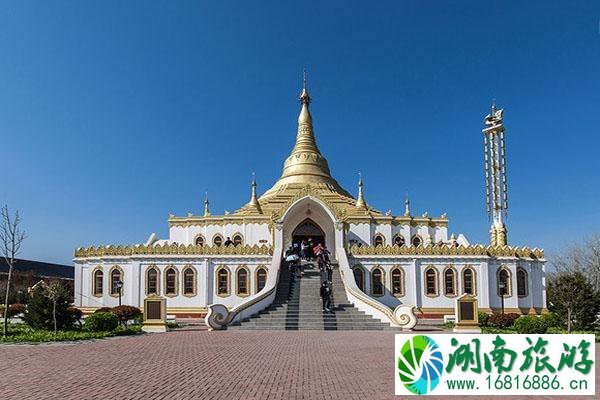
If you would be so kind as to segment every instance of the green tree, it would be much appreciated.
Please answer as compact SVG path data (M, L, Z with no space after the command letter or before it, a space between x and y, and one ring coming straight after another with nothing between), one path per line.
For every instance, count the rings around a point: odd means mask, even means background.
M593 285L580 271L574 272L560 272L549 276L547 290L548 308L555 313L559 317L569 333L574 329L591 329L596 321L596 317L600 309L600 296L595 290Z
M27 306L23 319L30 327L39 329L56 330L72 328L76 321L73 313L69 311L70 303L70 294L66 287L62 283L58 282L52 282L48 285L44 284L39 284L35 286L32 292L32 296ZM47 291L48 287L50 287L51 291Z

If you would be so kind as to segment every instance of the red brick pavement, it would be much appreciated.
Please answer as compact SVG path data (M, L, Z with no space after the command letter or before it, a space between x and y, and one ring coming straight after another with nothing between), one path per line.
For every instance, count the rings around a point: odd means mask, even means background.
M278 331L264 332L240 331L233 332L175 331L165 334L156 334L72 344L0 346L0 399L271 399L400 399L393 395L394 348L394 332L358 332ZM526 399L514 395L511 399ZM545 397L556 400L561 397ZM442 397L426 397L434 400ZM498 400L500 396L489 397Z

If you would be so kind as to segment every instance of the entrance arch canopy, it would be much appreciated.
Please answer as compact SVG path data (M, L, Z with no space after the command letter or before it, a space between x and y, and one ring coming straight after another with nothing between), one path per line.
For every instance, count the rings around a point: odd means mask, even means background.
M335 217L333 213L326 204L319 199L311 196L306 196L293 203L285 212L281 220L283 231L283 248L287 249L292 243L294 232L302 232L302 228L309 228L309 223L314 223L319 230L325 235L325 244L334 257L336 245L343 245L340 243L336 243L335 220L336 221Z

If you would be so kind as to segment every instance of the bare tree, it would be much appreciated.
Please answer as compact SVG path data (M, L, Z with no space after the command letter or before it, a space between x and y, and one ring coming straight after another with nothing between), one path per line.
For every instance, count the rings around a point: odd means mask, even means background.
M21 218L18 209L12 218L6 205L0 211L0 249L9 268L7 277L4 307L3 337L7 336L8 319L9 297L11 280L14 266L16 262L16 258L20 252L22 244L26 237L25 232L21 230L20 226L21 222Z
M584 240L581 244L570 245L562 254L553 255L551 264L557 272L581 272L589 281L593 286L595 290L600 292L600 235L596 235Z
M58 281L53 281L46 285L45 284L45 289L47 297L52 301L53 305L53 318L54 334L58 333L57 332L57 322L56 311L57 301L61 294L62 288L62 284Z

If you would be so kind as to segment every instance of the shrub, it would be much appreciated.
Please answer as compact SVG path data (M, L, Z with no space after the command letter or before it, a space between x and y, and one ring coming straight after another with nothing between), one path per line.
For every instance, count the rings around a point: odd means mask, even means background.
M548 330L548 326L546 321L542 317L534 316L521 316L515 321L514 325L517 332L523 334L544 334Z
M479 311L478 314L479 326L484 327L484 326L488 326L489 314L485 312Z
M548 314L543 314L540 318L544 321L549 328L552 327L562 327L562 324L561 319L557 314L553 313L546 313Z
M489 316L488 321L488 325L492 327L501 328L507 328L513 326L516 320L520 315L516 313L510 313L506 314L493 314Z
M81 321L83 314L83 312L79 309L75 307L72 306L67 308L67 312L71 315L74 322L76 322L79 326L81 329Z
M29 301L23 317L24 322L28 324L31 328L54 330L53 309L53 301L47 295L45 290L42 286L38 286L33 290L32 295ZM56 296L56 323L57 329L68 329L73 326L75 321L72 314L67 311L70 306L70 294L64 285L58 285Z
M112 331L118 326L119 322L118 317L114 313L110 312L95 312L86 318L84 322L84 328L88 331L95 332L99 332Z
M141 317L142 313L140 309L136 307L127 305L122 305L111 308L111 312L115 314L118 318L121 323L127 323L128 320L137 319Z
M93 312L95 313L104 312L110 312L113 310L109 307L101 307L97 309Z
M18 303L16 304L10 304L8 308L7 318L11 318L16 316L16 315L24 313L27 305ZM5 305L0 305L0 317L4 316Z

